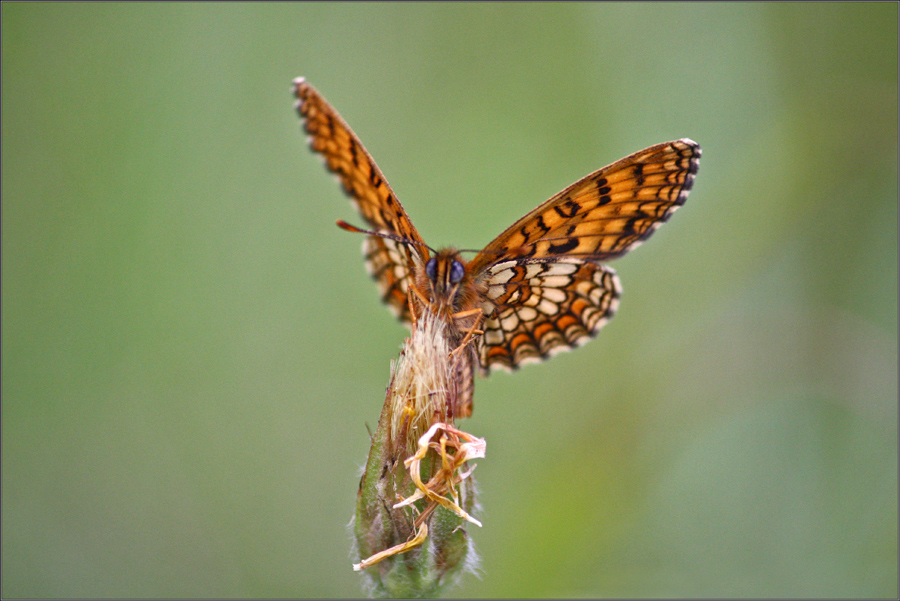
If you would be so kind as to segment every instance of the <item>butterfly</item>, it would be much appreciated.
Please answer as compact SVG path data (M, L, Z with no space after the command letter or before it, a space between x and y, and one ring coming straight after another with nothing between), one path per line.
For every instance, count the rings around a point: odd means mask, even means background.
M449 343L458 355L456 374L457 402L451 417L471 416L475 366L485 373L497 367L509 370L579 346L595 335L617 310L621 289L615 270L600 263L621 256L642 243L685 202L697 172L702 150L696 142L686 138L651 146L581 178L515 222L468 262L453 247L435 251L426 245L369 153L339 114L304 78L295 79L293 89L312 151L320 153L371 230L364 230L339 222L347 230L368 233L363 247L367 268L380 287L382 299L404 324L412 326L421 310L428 308L446 320Z

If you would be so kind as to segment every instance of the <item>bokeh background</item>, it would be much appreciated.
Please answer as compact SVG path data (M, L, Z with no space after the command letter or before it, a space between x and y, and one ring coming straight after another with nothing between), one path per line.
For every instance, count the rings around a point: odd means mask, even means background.
M361 595L359 575L352 573L348 529L361 468L404 331L381 305L360 257L361 238L334 227L337 218L361 223L302 135L288 86L303 74L340 110L376 159L428 243L477 249L542 200L584 175L645 146L685 136L699 141L704 153L689 202L639 250L615 263L625 289L619 313L594 342L546 363L477 381L474 417L463 428L488 440L488 455L477 468L484 529L473 529L481 567L448 593L455 596L897 597L898 59L898 4L2 4L2 597L351 597Z

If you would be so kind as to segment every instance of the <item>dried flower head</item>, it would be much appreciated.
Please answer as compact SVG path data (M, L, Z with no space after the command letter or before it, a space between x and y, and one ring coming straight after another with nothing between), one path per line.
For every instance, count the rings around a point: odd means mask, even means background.
M419 596L436 594L470 565L474 555L465 526L466 522L482 524L470 515L475 503L471 468L464 465L471 459L485 456L485 441L455 428L451 409L455 404L453 378L458 353L453 353L444 331L445 323L426 308L421 314L397 361L392 364L392 374L378 426L373 436L368 462L360 484L355 521L356 543L361 561L353 566L366 575L375 594L390 596Z

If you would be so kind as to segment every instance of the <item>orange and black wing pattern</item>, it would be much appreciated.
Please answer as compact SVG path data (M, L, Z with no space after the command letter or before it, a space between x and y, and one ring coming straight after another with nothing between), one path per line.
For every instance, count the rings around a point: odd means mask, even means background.
M336 175L361 216L373 230L394 236L402 240L378 236L366 236L363 249L368 270L379 285L383 300L402 321L410 323L408 292L410 279L417 265L422 265L429 259L427 248L381 172L358 138L333 107L309 84L301 77L294 81L294 93L297 98L297 109L303 120L311 149L323 156L327 168Z
M646 239L685 202L698 169L701 148L693 140L682 139L649 147L582 178L517 221L479 253L467 267L483 289L484 333L479 342L479 359L484 370L496 367L512 369L530 361L536 361L581 344L595 334L615 312L621 290L614 270L599 263L623 255Z

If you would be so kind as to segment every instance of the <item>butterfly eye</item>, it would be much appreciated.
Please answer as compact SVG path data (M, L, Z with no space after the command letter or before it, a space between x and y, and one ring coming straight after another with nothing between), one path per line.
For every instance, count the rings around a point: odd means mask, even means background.
M435 281L437 276L436 269L436 259L431 257L426 264L425 269L426 275L431 281Z
M451 284L457 284L463 279L465 272L463 265L458 261L455 260L451 262L449 278Z

